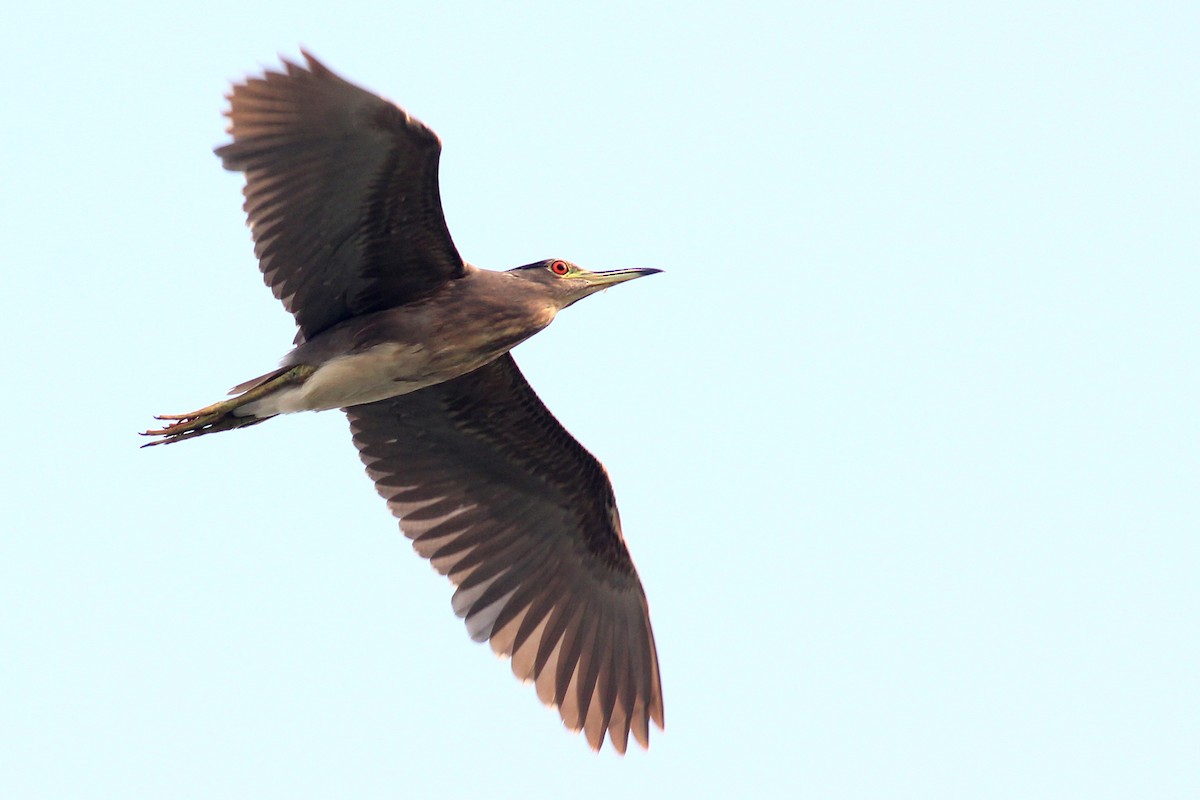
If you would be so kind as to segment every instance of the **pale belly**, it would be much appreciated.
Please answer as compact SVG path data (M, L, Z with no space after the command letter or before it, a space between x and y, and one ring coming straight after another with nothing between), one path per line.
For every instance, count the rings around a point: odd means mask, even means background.
M486 363L499 354L490 354L466 361L456 361L452 366L432 357L428 349L418 345L389 343L353 354L335 358L322 365L300 385L284 388L238 409L235 414L265 417L280 414L334 409L372 402L415 391L465 374Z

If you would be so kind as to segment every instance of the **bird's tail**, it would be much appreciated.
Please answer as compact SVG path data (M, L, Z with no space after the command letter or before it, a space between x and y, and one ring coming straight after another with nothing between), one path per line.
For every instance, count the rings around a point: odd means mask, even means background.
M168 423L161 428L145 431L140 435L158 437L142 447L173 443L212 433L255 425L275 415L259 416L245 412L238 414L239 409L280 389L304 381L316 370L307 364L290 367L284 367L234 387L230 392L236 396L195 411L176 415L159 415L154 418Z

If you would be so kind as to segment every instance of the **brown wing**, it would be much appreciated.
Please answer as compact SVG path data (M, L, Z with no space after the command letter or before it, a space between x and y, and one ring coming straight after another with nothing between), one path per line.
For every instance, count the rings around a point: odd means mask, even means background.
M644 592L623 540L612 488L603 467L558 423L529 386L509 354L467 375L414 393L347 409L355 442L368 472L417 551L457 586L452 605L476 641L490 640L494 652L511 657L513 672L522 680L534 680L540 700L558 707L565 724L573 730L583 729L592 748L599 749L606 731L617 750L624 753L630 729L642 746L648 746L649 719L663 727L663 706L656 651Z
M245 208L266 282L299 324L298 343L350 317L398 306L463 273L464 265L445 225L438 188L440 141L434 132L395 105L344 80L306 53L307 68L285 61L283 72L271 71L234 86L229 96L232 143L216 149L226 169L246 171Z

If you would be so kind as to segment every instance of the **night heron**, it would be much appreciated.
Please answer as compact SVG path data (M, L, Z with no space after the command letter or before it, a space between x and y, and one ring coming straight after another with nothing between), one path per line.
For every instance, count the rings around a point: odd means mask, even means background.
M517 678L535 683L539 699L558 708L566 727L584 731L591 748L599 749L606 733L617 751L625 752L630 732L647 747L650 720L663 728L663 705L656 652L646 598L623 537L611 484L601 464L570 435L539 400L508 351L548 325L559 310L604 288L659 271L647 268L592 272L557 258L499 272L480 269L462 260L445 225L438 189L440 141L434 132L393 104L345 81L305 52L306 66L284 61L284 68L235 84L229 97L232 142L216 150L227 169L246 172L245 207L264 279L299 325L294 348L276 370L233 388L232 398L188 414L163 416L166 426L147 432L159 445L256 424L283 413L343 408L367 471L417 551L457 586L451 603L474 639L509 657Z

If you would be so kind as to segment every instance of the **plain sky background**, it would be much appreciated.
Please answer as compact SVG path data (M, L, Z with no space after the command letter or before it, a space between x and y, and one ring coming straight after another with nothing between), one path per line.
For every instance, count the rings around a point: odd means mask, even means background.
M0 397L0 793L5 798L645 797L1186 798L1200 797L1200 378L1200 10L1196 3L251 3L19 4L5 10L0 36L3 393ZM558 255L595 269L655 265L667 273L581 302L515 354L531 382L568 428L608 465L650 601L662 664L667 727L647 752L593 754L451 615L449 584L414 555L364 475L340 412L295 417L177 447L137 450L151 414L190 410L270 367L291 346L292 322L261 284L240 208L241 176L223 172L209 149L223 140L223 93L234 80L305 46L341 74L402 104L443 136L442 189L448 223L465 258L498 269Z

